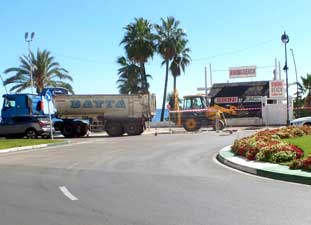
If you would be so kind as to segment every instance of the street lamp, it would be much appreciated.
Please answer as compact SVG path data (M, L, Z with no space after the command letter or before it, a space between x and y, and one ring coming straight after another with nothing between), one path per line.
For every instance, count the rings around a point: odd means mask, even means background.
M290 50L292 54L294 64L296 79L296 87L297 89L296 92L297 90L296 95L296 107L299 107L298 101L299 99L299 88L298 79L297 70L294 54L292 47ZM297 109L297 113L296 116L298 117L300 116L299 109Z
M282 42L284 43L285 49L285 65L283 69L284 71L285 69L286 75L286 87L287 103L287 119L286 123L288 127L290 125L289 116L289 102L288 85L288 74L287 57L287 43L289 42L289 38L287 34L286 34L284 30L284 34L281 37Z
M33 95L33 67L31 58L31 54L30 43L34 39L35 33L33 32L32 31L29 38L29 34L30 33L26 32L24 37L26 42L28 43L29 58L30 60L30 71L31 87L31 92Z

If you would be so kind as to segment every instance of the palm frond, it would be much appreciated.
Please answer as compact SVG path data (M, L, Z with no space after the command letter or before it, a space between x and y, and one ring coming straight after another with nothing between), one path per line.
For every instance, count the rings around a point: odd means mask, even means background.
M55 59L48 50L42 50L38 49L36 53L32 52L28 55L24 55L19 58L21 63L19 67L14 67L6 69L3 73L10 74L10 73L14 74L5 81L6 84L12 84L17 83L18 87L11 87L15 90L23 90L30 87L30 75L32 70L33 79L36 90L39 92L46 86L52 82L62 85L67 85L72 88L70 84L59 81L62 80L68 80L72 82L73 80L66 69L62 68L58 62L55 62ZM23 82L26 86L22 86Z

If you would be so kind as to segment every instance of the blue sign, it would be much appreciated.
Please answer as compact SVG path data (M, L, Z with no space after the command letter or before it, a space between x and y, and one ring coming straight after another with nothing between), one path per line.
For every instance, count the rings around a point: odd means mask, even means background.
M45 98L47 101L51 101L52 99L52 94L50 90L47 90L46 94L45 92Z

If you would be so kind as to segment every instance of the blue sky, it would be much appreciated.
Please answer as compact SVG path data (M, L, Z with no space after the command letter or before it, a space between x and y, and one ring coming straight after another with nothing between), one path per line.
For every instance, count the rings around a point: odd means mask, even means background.
M216 0L212 1L194 0L190 1L176 0L145 1L141 0L122 1L114 0L56 0L52 1L40 0L11 0L2 2L0 6L0 26L2 30L0 40L0 71L19 65L18 57L23 54L27 54L27 46L24 40L24 33L34 31L36 35L31 45L32 51L38 48L49 50L60 64L69 71L74 80L73 85L76 94L102 94L119 93L116 87L117 71L116 57L124 55L124 50L119 44L124 34L123 28L137 17L143 17L153 23L160 23L160 17L173 16L180 21L188 36L192 60L191 64L183 75L178 78L177 83L178 90L181 95L198 93L196 88L204 86L204 67L212 63L213 75L213 82L233 82L255 80L272 80L272 66L276 57L284 66L284 46L279 38L285 29L290 38L288 49L292 48L295 54L298 73L300 77L311 71L311 46L310 42L311 34L310 24L311 18L311 1L305 0L288 1L268 0ZM151 83L151 91L157 94L158 104L162 100L165 69L160 66L161 58L156 55L146 66L147 72L153 76ZM258 68L256 78L229 80L227 68L233 66L246 66L255 64ZM290 52L288 51L289 81L294 83L295 79L294 66ZM172 79L170 75L168 91L172 90ZM4 88L0 85L0 95L4 94ZM2 77L7 78L7 74Z

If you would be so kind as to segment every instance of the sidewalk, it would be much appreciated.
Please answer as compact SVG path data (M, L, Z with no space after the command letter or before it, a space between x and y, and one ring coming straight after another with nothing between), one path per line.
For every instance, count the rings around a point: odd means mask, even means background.
M300 170L293 170L289 169L289 167L276 164L262 162L250 161L243 157L235 156L231 149L231 145L220 150L216 158L222 163L230 167L252 174L264 177L281 180L285 181L298 183L305 184L311 184L311 173Z

